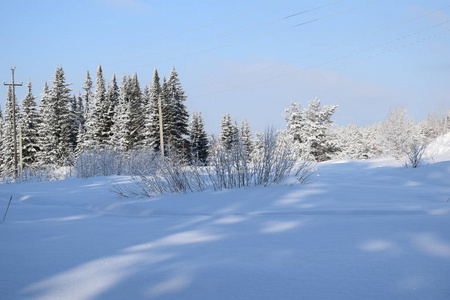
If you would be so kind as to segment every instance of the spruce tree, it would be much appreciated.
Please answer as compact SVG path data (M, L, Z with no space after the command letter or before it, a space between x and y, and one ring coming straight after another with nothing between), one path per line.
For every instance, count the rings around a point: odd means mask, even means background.
M4 120L2 110L0 105L0 177L3 173L4 155L3 149L4 139Z
M240 135L241 143L246 150L248 155L250 155L253 150L253 146L251 130L249 124L249 122L245 119L241 121Z
M73 150L71 143L71 120L70 105L71 99L69 85L65 83L65 76L62 67L58 67L55 72L52 88L48 89L47 85L45 86L41 101L41 106L42 124L40 132L41 137L40 140L42 151L42 157L45 163L64 165L68 162Z
M84 148L91 148L99 146L105 146L109 138L108 124L108 120L109 104L107 104L105 83L103 75L101 66L99 64L97 71L97 75L95 85L95 89L93 97L92 105L89 109L87 120L85 125L86 129L84 139Z
M184 103L187 98L179 80L177 71L173 67L167 82L167 96L169 97L168 101L171 108L172 114L169 120L169 131L171 144L178 150L184 148L186 141L185 136L189 134L188 129L188 125L189 115L187 111L186 107Z
M219 139L222 144L227 150L231 150L233 146L237 144L239 140L239 130L235 120L233 123L229 114L225 114L222 119L221 124L221 132L219 138Z
M114 119L113 119L111 143L114 149L121 151L126 151L130 149L130 145L128 137L129 135L128 127L129 119L129 97L128 99L129 82L126 76L123 74L118 103L115 108Z
M201 114L199 111L198 113L194 112L192 116L192 120L190 124L190 137L191 157L195 160L205 164L208 156L208 139L204 127L203 119Z
M106 117L105 128L105 137L107 137L107 144L111 146L111 142L113 134L113 128L115 117L116 108L119 102L120 91L117 82L115 74L113 74L110 84L108 84L108 88L106 92L106 101L108 104L108 109Z
M19 116L19 109L16 101L15 107L13 107L12 89L8 85L7 99L5 105L5 120L3 128L3 139L2 148L3 157L2 174L9 175L13 173L15 169L14 162L14 143L13 128L14 124L13 115L13 109L15 109L16 116ZM17 128L18 121L16 119L16 124ZM16 145L18 150L18 142Z
M144 145L151 148L156 152L160 150L160 149L159 114L158 100L161 95L162 91L160 83L160 79L156 68L155 67L153 78L148 93L148 102L145 109L145 141Z
M130 148L135 148L141 146L142 144L144 133L144 108L142 104L142 91L141 91L137 75L135 72L133 76L130 80L129 78L128 91L128 99L129 103L128 108L129 117L128 124L128 137Z
M39 150L38 141L38 136L39 116L35 99L36 98L32 93L32 85L30 81L27 83L28 92L26 96L22 101L21 106L20 124L21 128L22 144L22 151L23 163L25 166L29 166L33 164L37 159L37 154Z

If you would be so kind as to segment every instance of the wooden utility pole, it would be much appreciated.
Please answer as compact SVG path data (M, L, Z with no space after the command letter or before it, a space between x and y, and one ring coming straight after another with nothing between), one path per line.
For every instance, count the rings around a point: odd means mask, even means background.
M12 108L13 128L13 134L14 154L14 173L16 179L18 176L18 165L17 144L17 138L16 117L16 107L15 90L15 86L21 86L24 84L22 83L15 83L14 80L14 75L15 67L11 67L12 75L12 83L8 83L4 82L2 83L6 86L12 86Z
M159 122L160 140L160 146L161 156L163 159L164 155L164 142L163 137L164 139L163 128L162 110L161 97L160 95L158 98L158 104L159 118Z

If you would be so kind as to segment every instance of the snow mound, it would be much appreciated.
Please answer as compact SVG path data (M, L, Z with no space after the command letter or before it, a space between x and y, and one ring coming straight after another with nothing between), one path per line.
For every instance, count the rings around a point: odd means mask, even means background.
M440 136L435 140L429 144L425 152L425 157L432 162L435 162L450 161L450 132L446 134L441 136Z

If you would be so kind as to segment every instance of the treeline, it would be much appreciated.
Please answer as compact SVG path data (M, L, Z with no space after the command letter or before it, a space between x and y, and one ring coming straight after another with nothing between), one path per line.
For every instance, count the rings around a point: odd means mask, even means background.
M136 73L132 76L123 76L119 85L114 74L109 82L105 81L101 67L99 65L94 83L88 71L84 80L83 93L72 95L62 68L57 68L50 86L45 82L38 106L32 91L32 83L28 83L28 93L24 99L13 108L12 90L8 89L4 117L0 108L0 176L5 178L13 176L15 169L14 160L13 109L16 115L16 127L20 129L20 136L17 140L16 148L21 149L21 166L23 170L37 170L49 167L77 166L83 170L85 176L120 174L129 174L147 164L146 160L160 154L160 110L162 118L163 144L166 156L173 156L182 165L207 165L226 169L222 172L238 174L243 169L258 165L262 156L268 165L277 164L268 154L292 161L323 161L342 158L365 159L390 155L414 165L411 161L421 157L427 144L438 136L450 132L450 110L442 109L438 112L429 114L426 120L416 123L403 107L392 109L388 117L380 123L365 127L350 125L346 127L335 127L332 117L338 105L322 106L318 99L309 102L307 107L302 108L300 104L293 103L285 111L286 128L275 133L270 129L264 133L252 134L249 123L244 119L240 125L227 113L221 119L221 131L218 138L207 136L201 113L195 112L190 116L185 104L186 96L176 70L172 69L168 77L161 80L155 68L151 84L142 88ZM266 134L271 131L270 140Z
M24 99L13 107L12 90L8 89L4 118L0 109L0 171L3 176L13 173L14 167L13 108L16 115L16 126L20 131L21 138L16 141L22 151L23 168L46 165L61 166L73 165L77 157L88 149L96 149L109 147L124 152L145 148L158 153L160 145L159 108L162 112L164 145L166 149L188 157L192 155L204 161L206 157L207 137L204 128L201 113L194 113L189 124L189 115L185 104L186 96L179 79L177 71L173 67L168 78L161 80L155 68L152 83L142 89L136 73L132 76L123 76L119 85L115 76L106 84L101 67L99 65L94 83L88 71L83 86L84 93L72 95L62 68L57 68L50 86L45 82L38 106L32 91L32 83L28 83L28 93Z

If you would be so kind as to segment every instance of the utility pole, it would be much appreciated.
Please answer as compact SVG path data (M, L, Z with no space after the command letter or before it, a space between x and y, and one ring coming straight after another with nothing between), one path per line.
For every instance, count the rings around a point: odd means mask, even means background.
M161 96L159 96L158 99L158 104L159 118L160 144L161 157L164 158L164 142L163 137L164 139L163 128L162 111Z
M22 83L15 83L14 80L14 75L15 67L11 67L12 75L12 83L8 83L4 82L2 83L6 86L12 86L12 107L13 107L12 111L13 125L13 134L14 154L14 173L16 179L18 176L18 166L17 145L17 138L16 117L16 107L15 90L15 86L21 86L24 84Z

